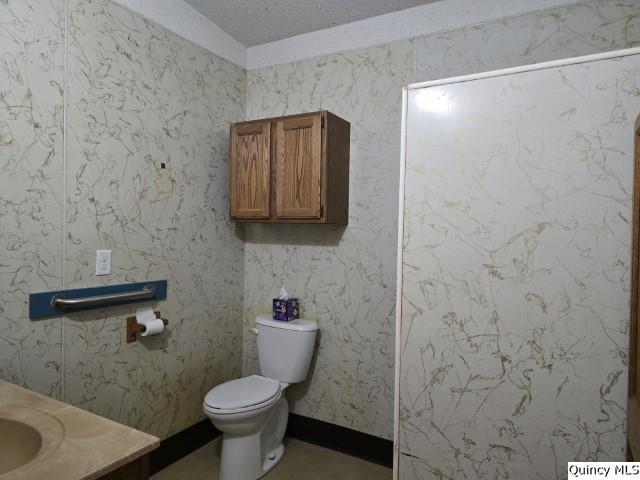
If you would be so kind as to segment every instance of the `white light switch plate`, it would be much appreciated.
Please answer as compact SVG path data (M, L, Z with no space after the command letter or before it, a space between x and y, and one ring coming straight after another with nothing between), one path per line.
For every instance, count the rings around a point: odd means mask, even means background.
M98 276L111 274L111 250L96 250L96 275Z

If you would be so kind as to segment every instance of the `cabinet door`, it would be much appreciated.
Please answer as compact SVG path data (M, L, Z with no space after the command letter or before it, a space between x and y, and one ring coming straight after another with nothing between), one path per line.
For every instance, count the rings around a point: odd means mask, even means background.
M231 128L230 149L230 203L231 217L240 218L270 218L270 127L268 122L256 122L250 124L236 125Z
M276 217L281 218L319 218L321 213L321 164L322 146L321 113L279 120L276 125L276 147L275 151L276 171Z

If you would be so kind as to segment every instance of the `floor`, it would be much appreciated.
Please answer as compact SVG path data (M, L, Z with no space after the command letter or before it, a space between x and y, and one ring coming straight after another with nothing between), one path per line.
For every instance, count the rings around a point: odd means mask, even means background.
M285 439L285 455L278 465L267 475L262 479L267 480L318 480L332 479L351 480L390 480L392 476L392 469L388 468L351 456L294 439ZM217 480L220 450L220 439L217 439L151 477L151 480Z

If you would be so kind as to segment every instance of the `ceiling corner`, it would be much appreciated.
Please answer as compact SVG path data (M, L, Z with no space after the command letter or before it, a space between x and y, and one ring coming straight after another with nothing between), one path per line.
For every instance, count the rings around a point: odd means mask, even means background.
M247 65L247 48L237 40L223 30L217 25L183 0L114 0L115 2L203 48L245 69Z

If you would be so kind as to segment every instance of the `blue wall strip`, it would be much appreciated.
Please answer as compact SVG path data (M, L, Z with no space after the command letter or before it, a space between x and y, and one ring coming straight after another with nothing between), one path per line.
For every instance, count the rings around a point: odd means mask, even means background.
M159 280L136 283L131 283L78 289L33 293L29 295L29 318L33 319L64 315L69 313L132 303L144 301L156 301L166 299L167 291L167 280ZM52 305L52 298L57 295L62 295L66 298L70 299L96 296L110 294L130 292L139 290L148 285L153 285L156 289L153 297L149 299L139 300L129 300L119 301L108 305L88 306L79 308L67 309L54 308Z

